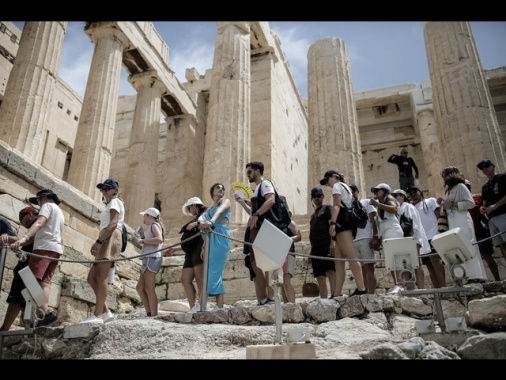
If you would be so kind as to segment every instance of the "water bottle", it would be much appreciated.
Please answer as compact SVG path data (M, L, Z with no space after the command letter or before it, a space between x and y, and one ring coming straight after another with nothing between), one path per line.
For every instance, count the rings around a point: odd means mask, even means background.
M109 285L113 285L114 283L115 268L116 267L112 266L109 271L108 278L108 283Z
M144 230L142 225L139 225L134 232L135 237L140 238L144 238L143 234Z

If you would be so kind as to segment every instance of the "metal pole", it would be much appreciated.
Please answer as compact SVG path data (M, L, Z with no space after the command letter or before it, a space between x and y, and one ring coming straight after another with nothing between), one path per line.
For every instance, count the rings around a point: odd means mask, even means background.
M201 299L201 311L207 311L207 294L208 270L209 266L210 244L210 232L205 230L203 234L204 240L204 248L205 252L203 264L203 280Z
M276 341L278 344L282 344L282 310L280 290L282 280L282 276L280 281L280 273L282 273L282 269L281 268L273 270L269 273L269 281L273 287L275 291L275 311L276 333Z

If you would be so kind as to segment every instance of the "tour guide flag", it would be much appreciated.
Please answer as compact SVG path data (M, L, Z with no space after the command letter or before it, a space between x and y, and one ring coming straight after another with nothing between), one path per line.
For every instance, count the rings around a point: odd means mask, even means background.
M234 190L234 194L237 195L243 199L248 200L250 200L253 195L253 191L247 184L240 182L235 182L231 184L231 188Z

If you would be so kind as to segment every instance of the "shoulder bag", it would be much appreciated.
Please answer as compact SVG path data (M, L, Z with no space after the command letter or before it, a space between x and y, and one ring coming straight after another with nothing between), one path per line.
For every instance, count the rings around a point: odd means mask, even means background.
M438 224L438 232L440 233L445 232L449 230L448 220L447 213L445 209L442 209L440 212L437 222Z
M311 282L307 282L307 277L309 265L309 261L308 261L306 269L305 277L303 286L302 287L302 293L303 297L318 297L319 295L319 288L318 284L313 281Z

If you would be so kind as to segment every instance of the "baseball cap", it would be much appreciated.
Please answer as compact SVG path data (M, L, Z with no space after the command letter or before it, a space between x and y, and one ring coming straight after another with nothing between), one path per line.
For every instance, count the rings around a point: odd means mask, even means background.
M151 216L155 218L158 218L160 214L159 210L155 208L149 208L144 211L145 212L140 212L141 215L145 215L146 214Z
M408 153L408 149L405 147L404 147L400 149L400 153Z
M19 221L21 222L25 216L32 213L33 214L37 215L38 213L38 211L30 207L25 207L19 211Z
M484 159L477 164L477 169L478 167L481 171L484 167L490 166L494 166L495 168L495 164L489 159Z
M378 190L382 189L387 191L387 192L391 193L391 189L389 185L385 183L380 183L376 186L371 188L371 192L373 193L377 190Z
M108 178L110 179L106 179L103 183L96 184L98 185L96 186L98 189L102 189L103 186L108 186L114 188L119 188L119 186L118 182L114 179Z
M329 170L325 172L324 177L324 178L320 180L320 184L325 186L328 180L328 179L334 175L336 175L339 179L340 181L344 181L344 176L340 173L334 170Z
M37 199L41 197L46 196L54 201L57 205L60 204L60 201L57 195L50 189L43 189L37 193L35 197L31 197L29 198L29 202L33 204L37 204Z
M323 196L324 193L322 189L323 188L317 187L315 187L311 189L311 196L319 194L322 194Z

